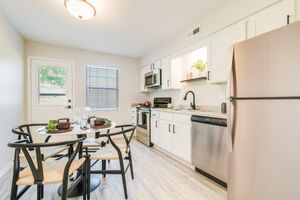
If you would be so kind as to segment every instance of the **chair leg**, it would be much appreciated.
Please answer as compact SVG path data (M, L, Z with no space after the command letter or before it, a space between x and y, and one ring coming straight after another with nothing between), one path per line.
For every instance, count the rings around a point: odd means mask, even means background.
M37 184L37 200L41 200L42 198L42 185L41 184Z
M124 166L123 159L118 160L120 161L120 166L122 178L124 192L125 198L128 199L127 191L126 180Z
M86 162L83 166L83 176L82 174L83 178L83 200L86 200L87 194L87 164Z
M102 171L105 171L106 169L106 160L102 160ZM104 172L103 177L106 177L106 174Z
M133 167L132 160L131 152L129 152L129 156L127 157L129 157L129 161L131 174L132 180L134 179Z
M43 200L44 196L44 185L41 185L41 197Z
M18 185L17 185L14 183L12 183L11 192L10 196L10 200L17 200L18 190Z
M91 163L90 159L88 159L87 164L87 199L89 200L90 198L90 169L91 171L90 165L90 161Z
M64 181L63 179L62 188L61 199L64 200L68 199L67 198L68 192L68 180L66 177Z

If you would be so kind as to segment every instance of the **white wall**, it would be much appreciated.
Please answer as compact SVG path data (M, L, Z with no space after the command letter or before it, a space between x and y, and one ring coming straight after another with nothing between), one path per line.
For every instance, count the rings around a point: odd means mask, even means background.
M174 53L202 39L240 20L247 17L256 12L275 3L281 1L279 0L231 0L224 6L212 13L204 19L190 28L191 31L193 27L200 25L200 33L196 37L189 39L186 38L186 33L189 29L182 33L178 33L177 37L172 39L168 42L164 44L150 52L141 59L141 66L148 64L156 60ZM296 1L300 2L300 0Z
M296 20L300 20L300 0L296 0Z
M15 30L4 17L0 13L0 89L1 93L0 102L0 125L1 129L0 138L0 150L1 154L0 165L0 176L8 163L12 164L13 156L13 150L7 147L8 142L16 139L16 136L11 133L11 128L24 122L24 43L23 39Z
M26 56L32 56L59 59L73 61L75 64L75 101L75 106L86 106L86 73L85 68L87 63L88 64L105 67L113 67L118 68L119 72L119 111L98 111L95 113L99 116L106 117L111 119L118 123L130 123L130 113L131 103L143 101L147 98L139 92L139 60L122 56L111 55L84 50L59 46L31 41L25 41L25 52Z

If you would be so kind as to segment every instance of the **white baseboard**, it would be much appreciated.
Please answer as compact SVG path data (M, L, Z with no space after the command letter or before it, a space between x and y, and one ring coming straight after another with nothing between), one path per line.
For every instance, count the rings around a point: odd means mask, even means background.
M13 162L11 161L12 162L8 162L0 171L0 178L6 174L12 167L13 166Z

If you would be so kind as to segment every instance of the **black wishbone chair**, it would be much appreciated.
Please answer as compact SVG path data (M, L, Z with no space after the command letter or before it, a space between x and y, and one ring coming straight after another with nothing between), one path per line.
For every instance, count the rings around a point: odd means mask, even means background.
M123 187L126 200L128 198L125 174L130 167L131 175L132 179L134 179L132 159L131 152L130 144L136 127L133 125L120 125L122 126L117 126L114 128L119 129L120 129L120 131L112 133L100 134L100 138L107 137L109 142L103 147L99 149L96 153L92 154L90 160L96 160L95 164L98 160L102 160L102 170L91 170L90 173L93 174L103 174L104 176L107 174L121 174L122 176ZM106 170L106 161L109 160L119 160L120 168L121 169L115 170ZM116 143L117 142L112 139L113 137L123 136L125 141L125 145L121 145ZM124 160L128 160L128 164L125 169L124 164ZM128 135L126 134L129 133Z
M14 134L18 135L18 140L23 139L25 139L27 143L32 143L37 141L33 141L33 139L32 135L33 131L37 131L38 128L45 127L48 125L46 124L40 123L42 124L27 124L21 125L16 127L11 130ZM42 158L44 160L54 157L61 157L65 155L66 153L66 148L64 147L59 146L54 146L50 148L49 147L45 148L41 148ZM51 136L49 136L45 139L45 143L49 142L49 140Z
M81 139L60 142L52 143L27 143L26 139L15 141L8 143L8 147L15 148L14 162L13 175L10 200L18 200L32 185L37 185L37 198L38 200L43 198L43 186L47 184L62 183L62 194L61 199L66 200L69 192L82 180L84 184L83 188L84 190L84 200L88 194L87 185L87 181L89 174L89 155L82 156L82 143L85 138L79 138ZM43 161L41 152L41 148L53 147L55 146L66 146L69 151L69 156L68 160L52 161ZM20 168L20 152L22 152L28 164L25 168ZM76 178L68 188L68 179L74 172L77 172ZM35 156L33 159L28 149L35 152ZM23 185L25 186L18 194L18 186ZM78 159L74 159L77 157L78 155Z

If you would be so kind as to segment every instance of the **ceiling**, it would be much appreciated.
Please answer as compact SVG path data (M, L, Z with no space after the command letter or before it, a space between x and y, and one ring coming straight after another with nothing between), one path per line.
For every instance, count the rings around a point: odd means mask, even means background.
M75 18L68 13L64 6L64 0L0 0L0 10L11 22L24 37L25 39L66 46L96 51L139 58L181 33L185 33L187 29L194 25L207 15L230 0L88 0L97 8L97 15L91 20L85 21L81 21Z

